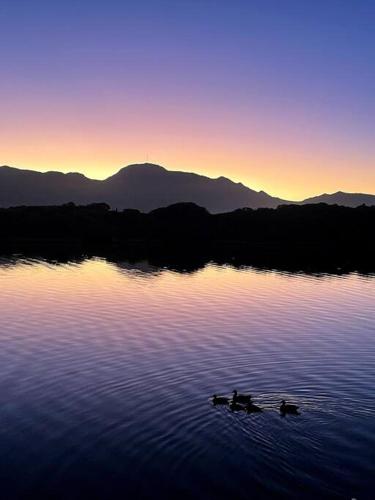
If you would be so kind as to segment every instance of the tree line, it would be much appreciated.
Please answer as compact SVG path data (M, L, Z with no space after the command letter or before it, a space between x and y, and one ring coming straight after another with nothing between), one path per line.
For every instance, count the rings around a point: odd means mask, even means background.
M220 214L210 214L206 209L191 203L180 203L145 213L131 209L120 211L113 210L105 203L80 206L71 203L59 206L19 207L0 209L0 253L20 252L69 251L98 255L120 255L134 258L175 259L209 259L267 266L309 266L313 269L315 265L337 268L374 270L375 237L374 233L375 207L365 205L355 208L323 204L301 205L282 205L275 209L242 209Z

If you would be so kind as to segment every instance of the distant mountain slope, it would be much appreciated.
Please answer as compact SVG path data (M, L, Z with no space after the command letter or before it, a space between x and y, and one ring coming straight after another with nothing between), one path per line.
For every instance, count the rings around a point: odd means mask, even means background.
M213 179L196 174L167 170L163 167L151 164L128 165L114 175L102 181L93 180L76 173L64 174L56 172L43 173L0 166L0 206L6 207L20 205L53 205L71 202L82 204L105 202L115 209L134 208L147 212L156 208L180 202L192 202L204 206L211 212L222 212L244 207L275 207L287 201L271 196L263 192L257 192L223 177Z
M5 207L21 205L47 205L62 204L71 201L78 203L85 204L90 203L99 196L99 191L100 181L88 179L84 175L76 173L71 173L65 174L58 172L41 173L36 171L24 170L4 166L0 168L0 206Z
M118 207L124 207L137 208L143 211L148 211L152 209L182 202L192 202L205 207L211 212L229 211L241 207L275 207L285 201L273 197L263 192L257 192L239 183L235 183L227 178L221 177L217 179L212 179L198 174L175 171L169 171L157 165L145 164L143 165L131 165L122 169L115 175L103 181L104 200L111 200L110 205Z
M362 205L375 205L375 195L368 194L354 193L347 193L339 191L332 194L324 194L306 199L301 203L306 204L312 204L319 203L334 204L351 207L356 207Z
M258 192L224 177L214 179L193 173L170 171L160 166L147 163L127 166L114 175L102 181L90 179L79 173L69 173L51 172L43 173L4 166L0 168L0 207L27 205L58 205L70 202L85 204L104 202L117 209L132 208L146 212L176 203L191 202L207 208L211 213L226 212L245 207L256 208L266 207L274 208L281 204L292 204L294 203L271 196L262 191ZM315 203L323 203L356 206L363 204L375 205L375 195L355 194L339 192L331 195L326 194L302 201L300 204Z

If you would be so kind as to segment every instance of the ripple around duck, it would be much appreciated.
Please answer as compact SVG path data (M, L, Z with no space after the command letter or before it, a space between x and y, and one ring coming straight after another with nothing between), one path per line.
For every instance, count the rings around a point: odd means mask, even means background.
M8 462L2 461L4 491L20 497L27 491L40 492L49 487L74 499L79 492L108 496L108 492L148 498L152 489L159 492L172 491L178 496L213 498L249 498L249 486L254 497L298 498L302 487L306 497L334 498L344 494L369 499L372 461L371 452L375 444L373 379L375 375L375 316L373 310L375 291L373 278L354 275L343 277L298 275L210 266L196 274L184 275L143 265L134 270L129 264L117 266L98 259L59 266L44 262L14 259L0 264L0 397L0 444ZM230 394L233 389L251 393L264 412L250 415L211 405L208 398L212 393ZM301 406L301 415L281 417L278 410L281 398ZM23 486L16 480L21 466L30 471Z

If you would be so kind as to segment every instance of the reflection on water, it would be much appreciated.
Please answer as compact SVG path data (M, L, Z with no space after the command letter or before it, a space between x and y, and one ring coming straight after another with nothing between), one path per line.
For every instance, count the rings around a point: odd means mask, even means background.
M2 497L14 498L51 494L53 498L132 498L258 498L282 497L289 498L372 498L374 489L373 452L375 445L375 396L372 388L375 378L375 282L372 276L307 276L210 265L193 273L180 273L147 264L111 263L98 259L62 264L17 259L0 261L0 368L1 420L0 433ZM234 389L252 392L265 411L259 414L231 413L226 407L211 407L209 395L229 393ZM281 418L277 409L282 398L300 405L302 416Z

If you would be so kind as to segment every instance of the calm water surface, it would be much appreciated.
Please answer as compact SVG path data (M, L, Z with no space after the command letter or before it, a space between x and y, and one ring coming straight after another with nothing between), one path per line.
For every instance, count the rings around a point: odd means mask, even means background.
M145 264L110 263L97 259L75 264L56 265L38 261L3 259L0 263L0 472L1 498L162 498L348 498L369 499L375 497L375 279L370 276L307 276L210 265L190 275L157 268ZM265 410L262 414L249 415L210 405L209 395L229 393L234 389L252 392ZM302 415L282 418L277 409L283 397L301 406Z

